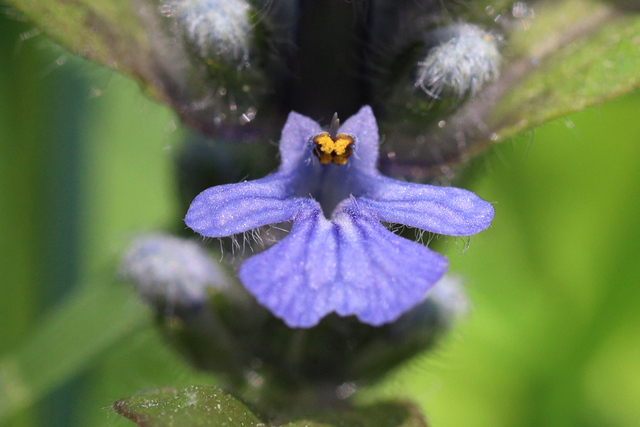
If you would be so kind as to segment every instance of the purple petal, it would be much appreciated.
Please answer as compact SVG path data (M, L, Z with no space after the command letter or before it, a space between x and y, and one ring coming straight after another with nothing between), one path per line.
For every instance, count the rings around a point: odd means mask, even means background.
M333 221L339 229L338 239L341 252L341 278L349 295L336 310L339 315L356 314L361 321L377 326L394 320L424 299L426 293L442 276L448 268L446 258L417 243L403 238L389 231L380 224L378 220L355 202L350 201L345 203L334 216Z
M192 203L185 218L185 223L196 232L208 237L223 237L253 229L264 225L277 223L291 220L297 211L301 199L289 198L291 177L280 173L276 173L265 178L247 182L212 187L199 194Z
M323 130L318 123L307 117L291 111L283 128L281 139L279 145L279 149L282 161L279 171L286 173L292 172L304 164L307 159L311 157L311 150L308 146L311 139Z
M376 120L373 111L370 106L365 106L360 109L358 113L346 120L343 125L339 128L338 133L345 133L353 136L355 139L354 143L353 166L360 171L366 173L375 172L379 153L379 134Z
M322 131L321 127L310 118L291 112L284 126L280 143L281 165L277 172L262 179L246 182L213 187L202 192L193 201L185 218L186 224L196 232L209 237L222 237L249 230L260 226L291 220L295 214L299 200L293 198L293 194L308 181L313 170L307 167L305 160L312 155L308 145L312 137Z
M247 289L256 296L257 300L292 327L309 327L314 325L325 315L333 310L329 302L332 285L335 281L337 270L337 245L332 224L324 218L320 206L314 201L306 199L306 205L295 218L290 234L283 240L264 252L254 256L244 262L239 271L239 277Z
M331 222L324 218L318 204L306 199L306 205L294 219L294 224L289 236L268 250L245 261L239 272L240 279L248 290L264 305L291 327L312 327L327 314L334 311L342 316L355 315L363 322L378 325L393 321L423 299L428 289L443 275L447 268L446 259L421 245L402 238L388 231L374 218L369 216L350 202L346 202Z
M399 181L380 175L374 176L361 176L361 187L366 189L362 198L357 199L359 204L371 210L380 221L401 224L440 234L455 236L465 236L475 234L487 228L490 224L494 216L493 206L469 191L453 187L440 187Z

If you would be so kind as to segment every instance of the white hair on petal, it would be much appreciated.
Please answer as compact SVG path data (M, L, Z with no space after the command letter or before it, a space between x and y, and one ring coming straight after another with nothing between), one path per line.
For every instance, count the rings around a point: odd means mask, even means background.
M421 88L425 93L437 99L442 95L461 98L469 95L473 96L487 83L496 81L499 76L499 69L501 57L498 47L498 40L495 35L482 29L475 25L463 23L437 30L433 35L441 42L431 49L424 60L418 63L417 77L414 86Z

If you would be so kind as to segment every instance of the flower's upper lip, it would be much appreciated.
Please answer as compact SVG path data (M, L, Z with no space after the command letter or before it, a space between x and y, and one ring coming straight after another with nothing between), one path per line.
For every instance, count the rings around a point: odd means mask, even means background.
M462 189L430 186L398 181L381 175L376 168L378 153L378 129L371 107L365 107L345 122L337 132L354 136L353 153L346 165L322 164L312 156L313 137L323 131L315 121L292 112L283 130L280 146L282 162L278 172L258 180L215 187L202 192L193 202L185 219L188 226L205 236L222 237L270 224L288 221L294 221L290 235L266 251L245 261L238 273L245 287L277 316L293 327L311 327L332 310L343 316L356 315L364 322L377 325L392 321L422 300L425 293L446 271L446 260L424 246L397 236L384 228L379 221L402 224L441 234L464 236L474 234L488 227L493 217L493 207L472 193ZM323 216L323 209L330 214L330 221Z

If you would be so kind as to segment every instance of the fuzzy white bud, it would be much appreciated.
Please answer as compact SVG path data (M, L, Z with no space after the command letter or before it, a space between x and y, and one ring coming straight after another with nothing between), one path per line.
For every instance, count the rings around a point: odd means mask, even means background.
M196 242L171 236L158 234L149 234L141 236L134 240L127 250L120 265L120 274L134 284L138 292L144 299L152 304L170 308L196 306L206 302L208 289L221 289L227 287L227 280L221 269Z
M252 39L252 27L250 15L251 7L247 0L175 0L167 4L173 8L175 17L186 38L200 57L220 62L226 65L232 65L239 66L247 59Z
M469 302L462 282L462 278L455 275L445 274L427 294L427 299L437 305L443 312L445 317L451 322L457 318L463 317L469 312Z
M438 30L433 34L440 43L431 49L424 60L418 63L417 79L414 86L421 88L425 93L437 99L442 95L460 98L478 93L483 86L498 79L501 57L496 36L475 25L463 23Z

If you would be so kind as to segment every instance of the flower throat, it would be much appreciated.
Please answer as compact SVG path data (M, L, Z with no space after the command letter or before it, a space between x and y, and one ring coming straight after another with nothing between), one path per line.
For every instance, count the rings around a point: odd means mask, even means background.
M347 165L349 157L352 155L354 146L354 137L345 133L337 133L341 123L336 112L332 118L328 131L318 133L313 139L314 146L313 152L323 166L317 185L311 192L311 196L321 204L324 216L329 220L335 208L341 201L352 196L351 179Z

